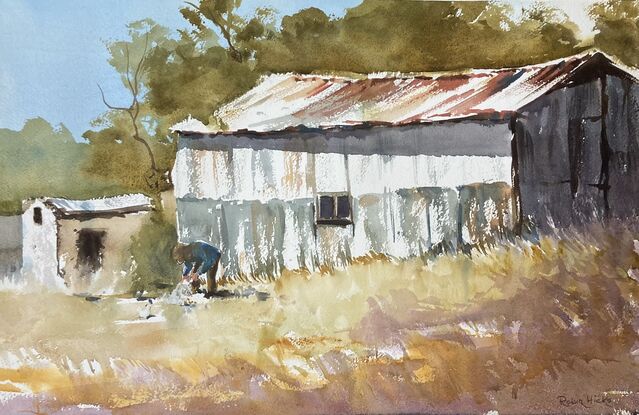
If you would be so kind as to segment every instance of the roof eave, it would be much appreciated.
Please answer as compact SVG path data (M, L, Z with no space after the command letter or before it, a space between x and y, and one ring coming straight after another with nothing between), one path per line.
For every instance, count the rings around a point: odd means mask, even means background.
M55 215L60 219L74 219L83 220L99 218L124 217L125 215L139 213L153 211L153 205L145 206L137 206L118 209L86 211L66 211L51 205L55 210Z
M323 133L335 131L341 131L360 130L374 128L385 128L408 127L422 126L449 123L455 123L477 121L508 122L509 118L517 111L500 111L488 112L484 111L480 113L458 117L443 117L439 119L416 120L416 121L397 123L378 121L372 121L355 124L350 124L314 127L310 127L303 125L299 125L277 130L262 131L247 129L203 132L185 131L176 131L181 137L188 138L199 138L205 136L211 137L218 136L230 136L245 135L261 137L294 133Z

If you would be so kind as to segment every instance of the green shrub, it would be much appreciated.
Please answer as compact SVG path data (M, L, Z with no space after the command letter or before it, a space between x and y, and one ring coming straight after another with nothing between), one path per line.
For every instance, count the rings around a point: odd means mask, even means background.
M161 212L153 212L150 216L137 235L132 238L131 253L136 265L132 273L131 293L137 293L146 291L150 294L157 294L167 290L171 290L179 280L180 266L171 258L171 252L177 241L176 226L172 223L168 222Z

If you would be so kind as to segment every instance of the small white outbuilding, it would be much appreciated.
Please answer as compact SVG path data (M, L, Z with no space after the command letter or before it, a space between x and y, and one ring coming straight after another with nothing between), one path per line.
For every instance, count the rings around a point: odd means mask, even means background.
M50 289L57 289L74 293L109 294L126 288L117 286L122 284L122 273L129 269L131 265L130 253L131 237L138 232L143 223L144 217L153 207L151 198L141 194L131 194L106 198L85 200L72 200L57 198L40 198L23 202L22 228L23 242L22 251L23 277L36 281Z

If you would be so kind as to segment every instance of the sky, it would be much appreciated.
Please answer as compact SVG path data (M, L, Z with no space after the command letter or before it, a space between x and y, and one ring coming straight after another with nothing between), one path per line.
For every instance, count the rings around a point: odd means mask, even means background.
M40 116L55 125L62 123L78 138L90 127L90 122L105 111L97 85L102 87L110 103L128 105L129 95L120 82L118 74L109 66L105 41L126 38L126 23L148 17L172 29L188 27L178 10L184 5L184 0L0 0L0 112L0 128L19 130L27 119ZM276 9L280 15L291 14L298 10L312 6L319 7L329 14L343 15L345 9L359 4L361 0L244 0L240 12L248 14L258 6L267 6ZM587 33L593 26L584 10L593 0L546 0L549 4L562 9ZM516 11L534 0L511 0Z

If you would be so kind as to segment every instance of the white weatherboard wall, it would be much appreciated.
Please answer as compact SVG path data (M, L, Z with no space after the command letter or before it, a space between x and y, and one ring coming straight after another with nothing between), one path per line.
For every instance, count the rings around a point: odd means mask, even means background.
M289 200L313 197L318 193L350 191L353 196L421 187L433 187L452 188L475 183L511 182L511 156L434 156L426 155L406 156L384 155L346 155L334 153L323 153L315 154L265 149L261 150L237 149L225 151L194 150L184 147L178 151L173 172L176 198L212 199L229 201L244 200L258 200L264 202L274 199Z
M56 217L49 207L37 199L25 210L22 216L23 242L23 275L28 279L32 279L48 289L64 290L64 282L58 275L57 238L57 226ZM42 224L38 224L34 222L34 208L40 208L42 213Z
M440 243L457 243L460 232L467 242L474 242L478 231L490 233L496 223L508 225L509 195L512 161L509 153L510 133L506 125L495 128L477 128L480 133L490 132L498 135L487 137L508 147L497 155L414 154L410 155L382 154L354 154L314 149L310 152L268 148L270 140L278 146L284 139L259 138L258 148L206 148L215 138L203 145L201 140L183 137L173 172L177 203L179 239L183 242L205 240L217 245L223 252L223 263L230 277L237 274L271 276L282 268L293 269L301 268L316 269L322 265L343 266L353 258L375 253L384 253L399 257L420 255ZM315 225L315 203L317 194L348 192L352 198L353 224L345 226ZM456 146L454 136L447 145L452 148ZM458 126L466 132L469 126ZM234 137L225 137L231 144ZM440 145L438 152L445 153Z

